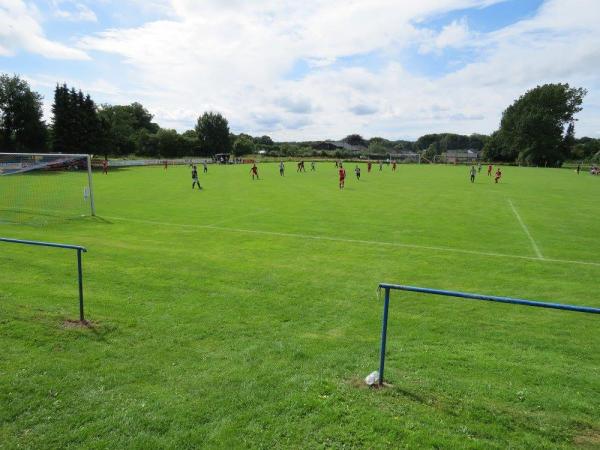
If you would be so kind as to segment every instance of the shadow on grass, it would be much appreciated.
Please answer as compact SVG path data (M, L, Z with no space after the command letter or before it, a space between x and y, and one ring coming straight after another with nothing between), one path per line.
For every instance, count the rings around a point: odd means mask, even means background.
M60 326L63 330L73 330L79 332L79 336L89 338L95 341L106 343L108 342L107 336L117 330L116 326L95 321L84 320L83 322L79 320L69 319L63 319L59 320Z
M113 222L100 216L96 215L97 216L90 216L86 217L87 220L91 222L101 224L111 225L114 223Z

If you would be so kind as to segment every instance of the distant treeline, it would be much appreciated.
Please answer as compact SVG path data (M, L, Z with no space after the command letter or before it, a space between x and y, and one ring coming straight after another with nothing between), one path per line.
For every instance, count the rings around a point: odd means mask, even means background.
M126 156L133 155L156 158L171 158L185 156L212 156L218 153L232 153L238 156L260 152L277 157L317 156L340 157L375 156L404 153L419 153L429 161L449 150L474 150L480 152L484 160L554 165L566 160L589 160L600 161L600 140L587 137L574 139L574 115L581 110L582 99L586 91L580 88L571 88L566 84L551 84L538 87L526 93L504 111L499 129L490 136L478 134L464 135L450 133L426 134L415 141L401 140L390 140L380 137L366 139L355 133L337 141L275 142L268 135L231 134L227 119L217 112L205 112L199 117L195 127L182 133L159 126L145 107L138 102L127 105L97 105L89 95L63 84L55 87L51 121L48 125L43 121L41 95L31 90L29 84L17 75L0 75L0 151L76 153L90 153L109 156Z

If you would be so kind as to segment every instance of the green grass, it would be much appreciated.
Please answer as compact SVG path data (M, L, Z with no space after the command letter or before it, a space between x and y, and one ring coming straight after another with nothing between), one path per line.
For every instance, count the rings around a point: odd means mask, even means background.
M382 302L376 298L376 285L382 281L568 303L600 306L599 179L562 170L505 167L502 183L495 185L483 172L472 185L466 167L400 166L397 173L364 170L360 183L350 173L345 191L339 191L333 163L318 163L318 173L297 174L290 163L285 179L278 176L276 163L261 165L261 181L251 181L248 166L210 167L208 176L201 176L203 191L192 191L188 167L129 169L94 176L98 217L39 224L0 225L0 236L80 244L90 249L84 258L86 305L93 328L71 327L64 321L78 318L74 252L0 243L0 448L275 448L567 448L600 446L600 323L597 316L396 292L392 293L386 378L392 386L381 390L365 388L361 380L377 367ZM539 259L508 201L512 203L545 259Z

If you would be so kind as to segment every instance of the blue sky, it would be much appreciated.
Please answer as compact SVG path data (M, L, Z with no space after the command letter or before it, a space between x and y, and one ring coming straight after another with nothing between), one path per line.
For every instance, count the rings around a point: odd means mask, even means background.
M21 74L45 97L45 110L49 120L53 86L62 81L90 93L97 103L127 104L138 100L147 107L161 126L184 130L192 127L198 115L207 109L223 112L234 131L270 135L277 139L315 139L338 138L353 132L396 139L412 139L429 132L489 133L497 128L502 110L528 89L547 82L566 82L589 90L577 127L577 134L600 137L600 70L600 2L587 0L423 0L418 2L339 0L268 0L251 2L240 0L52 0L44 1L0 0L0 72Z

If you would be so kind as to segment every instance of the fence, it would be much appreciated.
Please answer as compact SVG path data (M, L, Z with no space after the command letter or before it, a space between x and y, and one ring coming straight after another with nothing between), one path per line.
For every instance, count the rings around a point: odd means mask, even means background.
M81 256L83 252L87 252L87 249L83 247L75 245L64 244L35 241L23 240L7 238L0 238L0 242L39 246L76 250L77 252L78 275L79 293L79 303L80 321L85 323L84 310L83 287L82 257Z
M402 285L384 283L380 283L379 288L385 291L381 338L379 375L378 384L382 387L384 374L385 360L385 354L387 335L387 328L390 292L392 290L397 290L444 296L456 297L465 299L497 302L527 306L546 308L586 313L600 314L600 308L554 303L536 301L513 298L484 295L460 292Z

